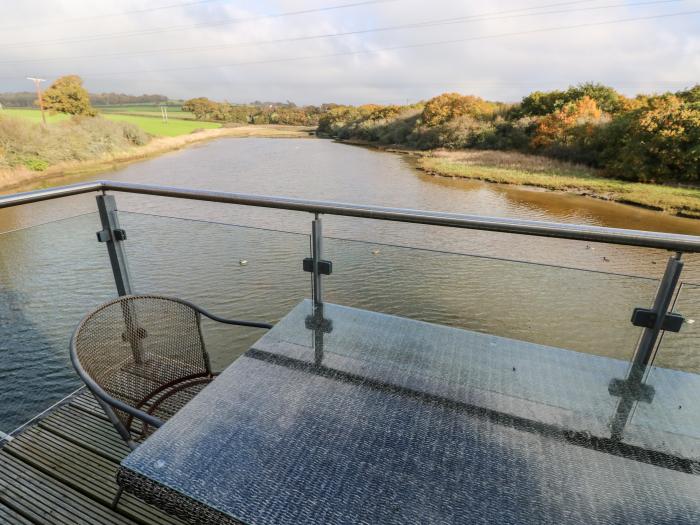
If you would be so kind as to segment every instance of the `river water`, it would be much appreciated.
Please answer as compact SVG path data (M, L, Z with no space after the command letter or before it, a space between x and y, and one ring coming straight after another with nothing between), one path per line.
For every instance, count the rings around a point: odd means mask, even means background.
M640 331L628 322L633 307L649 305L669 254L655 250L335 217L324 217L325 257L333 261L333 275L325 279L325 296L328 301L629 361ZM407 157L317 139L222 139L125 167L93 178L216 190L595 225L700 235L700 222L614 203L541 191L429 176L412 168ZM79 385L68 363L67 345L72 328L86 311L115 294L105 248L94 240L99 227L93 195L84 195L0 211L0 281L0 431L7 432ZM164 293L189 299L222 316L276 321L310 293L309 275L301 272L301 259L309 254L310 214L119 194L116 194L135 292ZM225 368L259 336L259 332L205 324L205 335L215 368ZM683 370L700 371L695 324L688 324L680 334L666 335L658 352L657 364ZM700 294L693 284L700 282L700 259L689 255L676 308L689 319L700 318Z

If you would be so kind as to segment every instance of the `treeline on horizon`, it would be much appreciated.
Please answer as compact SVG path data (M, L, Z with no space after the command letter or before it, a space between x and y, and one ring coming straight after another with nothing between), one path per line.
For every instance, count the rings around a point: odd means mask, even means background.
M99 106L116 105L139 104L156 104L165 103L169 100L167 96L155 94L134 95L130 95L119 93L90 93L89 98L92 105ZM24 108L37 108L37 97L35 92L26 91L28 92L22 92L0 93L0 104L7 107Z
M245 105L215 102L205 98L190 99L184 103L183 110L190 111L199 119L226 122L261 124L317 125L318 134L340 139L409 147L424 150L439 148L508 150L547 156L601 169L603 175L628 180L648 182L700 182L700 84L686 90L649 95L641 94L632 98L624 96L610 87L595 83L584 83L565 90L535 91L514 104L490 101L471 95L446 93L425 101L408 105L381 105L369 104L358 106L330 104L298 107L293 104Z
M249 104L237 104L226 102L217 102L204 97L200 97L186 100L182 106L182 110L193 113L196 119L228 123L249 124L270 124L308 126L318 126L320 117L338 104L324 104L320 106L298 106L292 102L281 103L277 102L266 102L256 101Z

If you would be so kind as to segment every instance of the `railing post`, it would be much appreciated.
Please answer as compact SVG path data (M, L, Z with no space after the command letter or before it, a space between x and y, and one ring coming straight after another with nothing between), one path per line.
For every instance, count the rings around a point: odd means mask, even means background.
M322 259L322 223L318 213L312 222L311 251L312 258L304 260L305 271L312 271L312 291L313 299L312 314L306 317L306 328L313 331L314 362L318 366L322 366L324 351L324 334L332 332L332 320L324 318L324 309L322 287L322 275L330 275L332 271L332 263Z
M675 290L681 274L684 264L681 260L682 254L680 252L669 258L666 269L661 281L651 310L657 315L653 327L644 329L634 356L629 378L641 380L653 353L656 342L661 331L671 304Z
M119 296L131 295L132 291L126 255L123 244L126 239L126 233L120 226L117 213L116 201L113 195L102 194L96 197L98 209L103 230L96 233L98 240L106 244L117 290ZM123 335L130 345L132 350L135 363L141 363L143 356L141 337L142 330L139 326L135 311L129 302L122 302L122 310L126 330Z
M117 213L116 202L113 195L107 195L103 194L96 197L99 214L103 230L97 233L98 240L106 243L107 248L118 294L121 296L130 295L132 292L129 275L127 260L122 241L126 238L124 231L120 227Z
M660 334L663 329L684 264L681 260L682 253L678 252L669 258L664 274L658 287L651 311L654 316L653 325L645 327L639 340L627 377L623 382L624 386L623 392L611 424L611 438L617 440L621 439L630 414L636 402L638 402L643 388L644 377L654 352Z
M312 259L313 263L312 278L313 304L315 308L323 305L322 282L320 268L320 263L322 259L322 223L319 215L315 213L315 218L312 222Z

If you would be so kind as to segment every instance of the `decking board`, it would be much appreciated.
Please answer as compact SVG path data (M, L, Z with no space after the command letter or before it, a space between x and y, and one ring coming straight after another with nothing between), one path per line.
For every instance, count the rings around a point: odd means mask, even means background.
M81 393L23 432L0 450L0 514L0 524L17 525L103 525L181 525L180 521L126 494L122 498L116 509L111 509L110 504L117 490L115 475L120 461L130 452L89 394Z
M13 510L0 504L0 523L9 523L20 525L32 525L32 522L25 518L21 515L17 513Z
M98 418L85 417L83 412L73 406L67 406L60 408L56 417L50 417L40 422L38 426L51 432L73 443L113 461L119 462L130 450L109 422Z

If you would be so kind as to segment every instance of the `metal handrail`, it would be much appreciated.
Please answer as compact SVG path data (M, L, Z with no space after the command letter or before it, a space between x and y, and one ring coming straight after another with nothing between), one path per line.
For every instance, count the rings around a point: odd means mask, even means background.
M111 191L233 204L354 217L460 228L535 236L548 237L662 249L678 252L700 253L700 237L696 236L561 223L494 217L344 203L271 196L223 192L110 181L94 181L84 183L0 197L0 209L15 206L97 191Z

